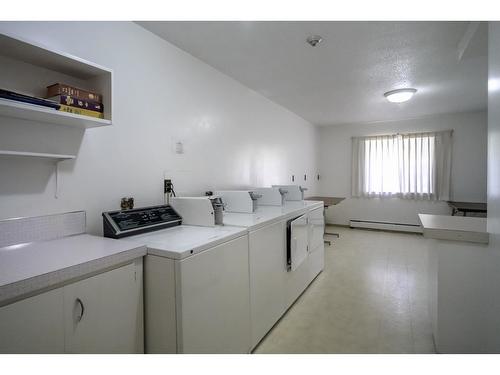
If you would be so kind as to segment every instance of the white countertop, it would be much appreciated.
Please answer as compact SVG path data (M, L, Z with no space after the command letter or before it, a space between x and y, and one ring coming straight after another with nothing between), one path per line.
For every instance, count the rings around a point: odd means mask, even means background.
M423 229L424 237L438 239L483 243L489 243L489 235L487 231L487 219L478 217L449 216L441 215L418 214Z
M295 216L299 216L305 213L309 210L323 207L323 202L319 201L286 201L283 206L259 206L254 213L238 213L224 212L223 221L225 225L244 227L248 228L250 230L255 230L267 225Z
M165 229L129 237L123 239L140 244L145 244L147 247L147 253L172 259L183 259L189 256L200 252L224 242L246 235L246 230L240 227L228 226L219 226L211 227L184 225L181 225Z
M13 245L0 248L0 305L44 289L55 287L68 281L118 265L146 255L146 247L127 241L110 239L86 234L82 234L53 240L28 243Z
M323 207L323 203L319 201L289 201L283 206L260 206L254 214L224 213L224 226L206 227L184 225L130 237L118 240L84 234L75 235L52 240L25 243L0 247L0 306L4 305L39 292L60 286L66 283L107 269L149 254L176 259L182 259L222 243L245 235L248 229L254 229L272 222L303 214L311 209Z

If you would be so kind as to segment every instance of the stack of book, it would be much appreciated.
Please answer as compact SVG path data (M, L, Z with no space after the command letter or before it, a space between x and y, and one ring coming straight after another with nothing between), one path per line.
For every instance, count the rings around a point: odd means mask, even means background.
M27 95L12 91L3 89L0 89L0 98L9 100L19 102L45 107L52 108L56 110L60 109L60 105L52 101L39 98L33 96Z
M47 87L47 99L54 101L60 105L59 110L75 114L104 119L103 112L102 95L96 93L81 89L62 83L57 83Z

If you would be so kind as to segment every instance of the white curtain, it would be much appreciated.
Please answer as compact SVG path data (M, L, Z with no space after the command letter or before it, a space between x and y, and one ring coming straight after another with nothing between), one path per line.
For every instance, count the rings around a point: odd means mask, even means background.
M451 172L451 144L452 130L447 131L360 137L352 137L352 197L393 197L421 199L449 200Z

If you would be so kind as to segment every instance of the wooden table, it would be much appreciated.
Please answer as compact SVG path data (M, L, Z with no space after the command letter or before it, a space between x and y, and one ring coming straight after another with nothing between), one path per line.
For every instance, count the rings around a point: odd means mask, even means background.
M333 206L338 204L346 198L342 197L332 197L316 196L312 196L314 197L310 197L306 198L306 200L317 201L323 201L325 210L329 207ZM324 234L327 235L331 235L335 236L340 237L339 233L327 232L326 229L326 221L325 224L325 229ZM327 240L323 241L329 245L330 246L331 245L331 241ZM325 216L325 212L324 210L324 214Z
M321 201L323 201L325 208L329 207L330 206L336 205L342 201L346 199L342 197L326 197L318 196L314 196L312 197L306 198L306 200Z
M449 201L447 202L452 209L452 216L455 216L458 212L462 212L463 216L467 216L468 211L469 212L478 213L487 213L487 205L486 203L464 202L459 202Z

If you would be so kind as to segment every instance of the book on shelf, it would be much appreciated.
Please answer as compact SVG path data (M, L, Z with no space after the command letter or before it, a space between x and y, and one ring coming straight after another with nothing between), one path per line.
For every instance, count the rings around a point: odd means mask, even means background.
M103 104L98 102L80 99L72 96L60 94L47 99L52 100L59 104L61 104L77 108L89 110L99 112L103 112Z
M62 111L79 115L88 116L96 118L103 119L104 117L102 112L99 112L70 106L62 104L61 103L59 110L60 111Z
M23 103L40 106L50 108L52 108L56 110L60 108L60 104L56 103L52 101L31 96L3 89L0 89L0 98L7 99L11 101L21 102Z
M59 95L64 95L71 96L78 99L92 101L100 103L102 102L102 95L94 92L78 88L67 84L61 83L57 83L47 87L47 97L51 97Z

